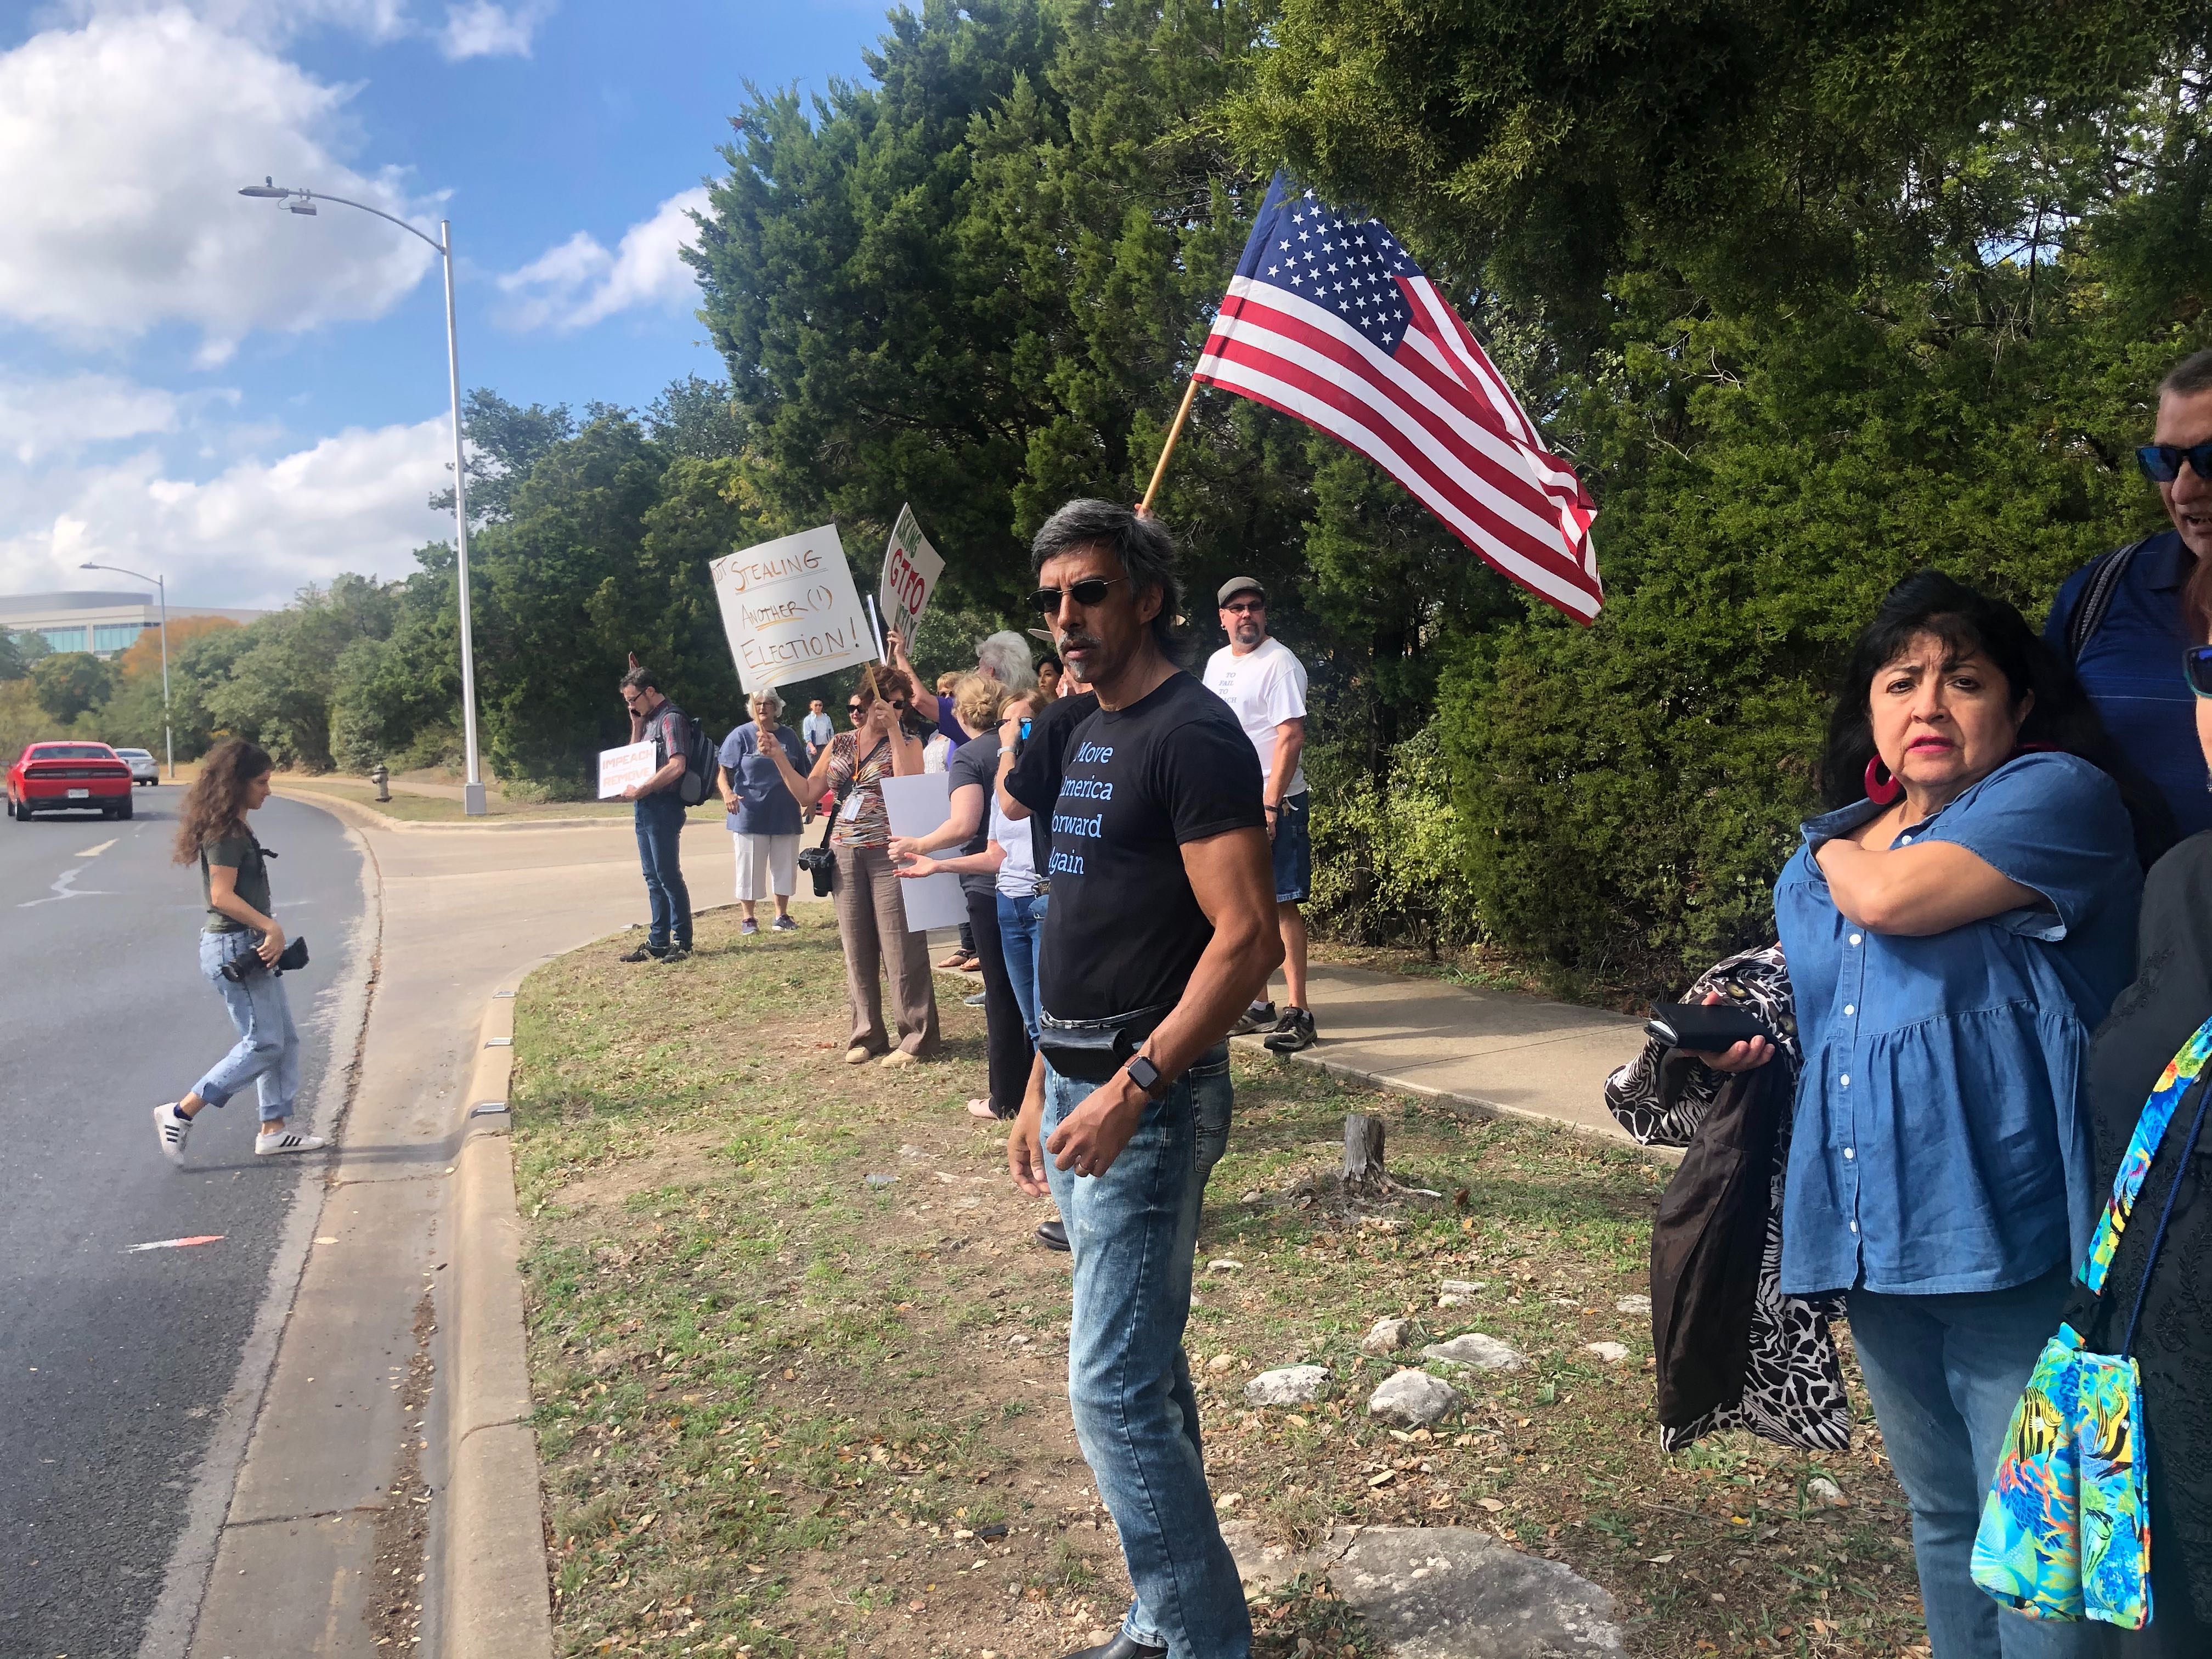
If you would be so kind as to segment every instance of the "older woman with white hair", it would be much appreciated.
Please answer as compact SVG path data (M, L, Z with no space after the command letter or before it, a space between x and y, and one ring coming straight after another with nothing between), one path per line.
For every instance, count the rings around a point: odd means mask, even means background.
M785 705L774 690L762 690L749 699L752 720L732 730L720 745L719 781L735 850L735 896L742 907L741 934L757 934L757 902L773 895L775 910L774 931L793 931L797 925L787 910L795 885L796 860L802 825L801 805L791 793L768 749L779 748L795 773L805 770L804 750L797 733L779 723Z

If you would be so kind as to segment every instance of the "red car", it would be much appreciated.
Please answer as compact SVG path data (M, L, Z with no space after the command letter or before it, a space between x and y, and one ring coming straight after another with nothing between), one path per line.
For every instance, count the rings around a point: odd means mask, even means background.
M105 817L129 819L133 816L133 779L130 767L107 744L79 741L47 741L28 744L6 774L6 796L9 813L18 823L28 822L35 811L98 809Z

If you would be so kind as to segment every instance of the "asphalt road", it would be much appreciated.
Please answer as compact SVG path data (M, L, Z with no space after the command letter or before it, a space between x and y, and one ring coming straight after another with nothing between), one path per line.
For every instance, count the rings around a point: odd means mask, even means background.
M201 904L197 869L168 862L181 789L139 789L134 821L112 823L92 815L0 822L0 1655L6 1659L126 1659L136 1652L184 1517L186 1496L254 1319L299 1169L296 1159L255 1157L256 1109L252 1090L198 1120L183 1171L160 1156L149 1109L183 1094L234 1039L222 1005L196 965ZM331 1049L329 1005L363 908L362 859L333 817L280 797L254 815L257 834L279 857L270 868L276 916L310 942L311 966L285 981L305 1043L303 1101L313 1100ZM141 1243L221 1234L219 1243L133 1253Z

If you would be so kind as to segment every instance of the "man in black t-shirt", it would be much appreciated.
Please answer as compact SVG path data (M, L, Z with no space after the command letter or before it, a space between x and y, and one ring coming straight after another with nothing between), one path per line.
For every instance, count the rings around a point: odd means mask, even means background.
M1118 1530L1136 1599L1117 1636L1082 1659L1245 1659L1251 1631L1236 1565L1218 1531L1205 1479L1194 1399L1183 1348L1201 1184L1195 1168L1199 1092L1227 1087L1227 1031L1282 958L1256 753L1224 703L1174 663L1172 621L1180 606L1172 541L1157 521L1111 502L1075 501L1048 520L1033 544L1042 610L1067 669L1094 694L1096 707L1030 744L1034 763L1005 763L999 774L1009 797L1049 821L1048 899L1040 946L1041 1025L1047 1064L1042 1098L1026 1101L1007 1146L1017 1185L1056 1200L1073 1252L1069 1395L1079 1439Z
M680 869L680 838L686 811L675 786L686 769L690 718L659 691L653 671L639 665L634 653L619 689L630 717L632 744L650 740L656 744L657 770L644 784L624 788L621 799L634 802L635 829L648 899L650 921L647 941L618 958L625 963L681 961L690 954L694 923L687 888Z

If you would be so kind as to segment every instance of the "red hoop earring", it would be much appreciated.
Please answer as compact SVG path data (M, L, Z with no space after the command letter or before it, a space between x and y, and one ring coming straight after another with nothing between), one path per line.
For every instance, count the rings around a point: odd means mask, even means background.
M1864 773L1865 793L1868 799L1877 805L1887 806L1894 803L1902 793L1902 786L1887 770L1878 755L1869 760Z

